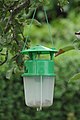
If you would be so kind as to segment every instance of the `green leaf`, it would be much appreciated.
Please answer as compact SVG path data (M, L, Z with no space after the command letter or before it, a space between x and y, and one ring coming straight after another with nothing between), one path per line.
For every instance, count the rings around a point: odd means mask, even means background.
M80 73L78 73L74 75L69 81L70 82L72 82L76 80L80 80Z
M63 48L59 49L58 54L57 52L55 56L57 56L61 54L69 51L75 49L74 45L70 45L68 46L67 46Z
M68 4L69 3L68 0L58 0L58 1L61 7L62 5L62 7Z
M41 26L41 24L38 20L34 19L33 20L33 24L38 25L36 26ZM30 24L32 20L33 19L28 19L27 22L27 24Z
M11 69L7 71L6 76L7 79L11 79L12 74L13 70L14 69Z
M75 49L80 50L80 40L76 40L75 39L74 44Z
M63 48L61 49L66 52L67 51L75 49L76 48L72 45L68 45L70 46L67 46Z
M3 48L2 49L0 45L0 52L2 52Z

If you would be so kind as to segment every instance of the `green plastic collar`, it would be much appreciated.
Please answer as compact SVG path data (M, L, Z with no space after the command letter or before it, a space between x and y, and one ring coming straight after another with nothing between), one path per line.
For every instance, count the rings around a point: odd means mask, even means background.
M54 62L51 60L28 60L27 62L26 60L24 64L25 68L25 73L21 76L33 76L42 75L51 76L55 76L54 71Z

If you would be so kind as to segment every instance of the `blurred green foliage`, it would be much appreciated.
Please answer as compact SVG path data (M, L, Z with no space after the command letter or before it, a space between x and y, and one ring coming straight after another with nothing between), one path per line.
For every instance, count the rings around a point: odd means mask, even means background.
M37 1L37 4L35 5L35 1L30 2L28 8L27 6L26 8L24 4L24 9L21 9L21 4L23 4L24 0L0 0L0 54L0 120L33 120L42 120L40 119L49 120L79 120L80 118L80 83L79 81L69 84L68 82L70 78L71 77L75 74L79 72L80 72L80 60L79 62L80 56L80 50L76 46L76 50L72 50L54 58L55 62L56 83L55 84L54 103L51 107L47 108L43 108L43 110L38 112L37 112L35 108L30 108L25 105L24 96L23 81L21 75L23 71L23 57L20 53L20 50L21 51L27 35L33 12L35 6L39 6L38 7L37 12L30 31L30 39L27 44L28 45L32 45L41 44L48 47L53 47L49 37L49 32L47 24L46 24L44 15L42 7L41 7L43 4L46 5L42 0ZM74 0L69 2L69 5L66 0L56 1L50 0L50 5L48 2L46 8L48 15L49 21L51 25L51 29L53 40L54 46L57 49L63 48L67 45L73 45L73 42L76 38L74 34L74 33L80 29L80 15L79 11L80 1L78 0ZM20 7L16 14L10 13L15 10L18 6ZM12 14L14 19L10 19L11 15ZM6 52L7 50L8 54Z

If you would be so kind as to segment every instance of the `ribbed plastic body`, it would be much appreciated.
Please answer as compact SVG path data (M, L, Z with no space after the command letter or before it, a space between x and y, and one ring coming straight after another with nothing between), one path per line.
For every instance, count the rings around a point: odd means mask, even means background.
M25 76L23 77L24 85L25 99L26 105L32 107L44 107L51 106L53 102L54 85L54 76Z

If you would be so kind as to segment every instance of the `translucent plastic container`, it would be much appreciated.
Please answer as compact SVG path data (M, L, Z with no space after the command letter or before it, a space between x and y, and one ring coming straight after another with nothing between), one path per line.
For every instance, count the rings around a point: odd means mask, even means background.
M44 107L51 106L53 102L53 98L54 88L54 77L52 76L29 76L27 77L23 77L24 83L25 98L26 105L32 107Z

